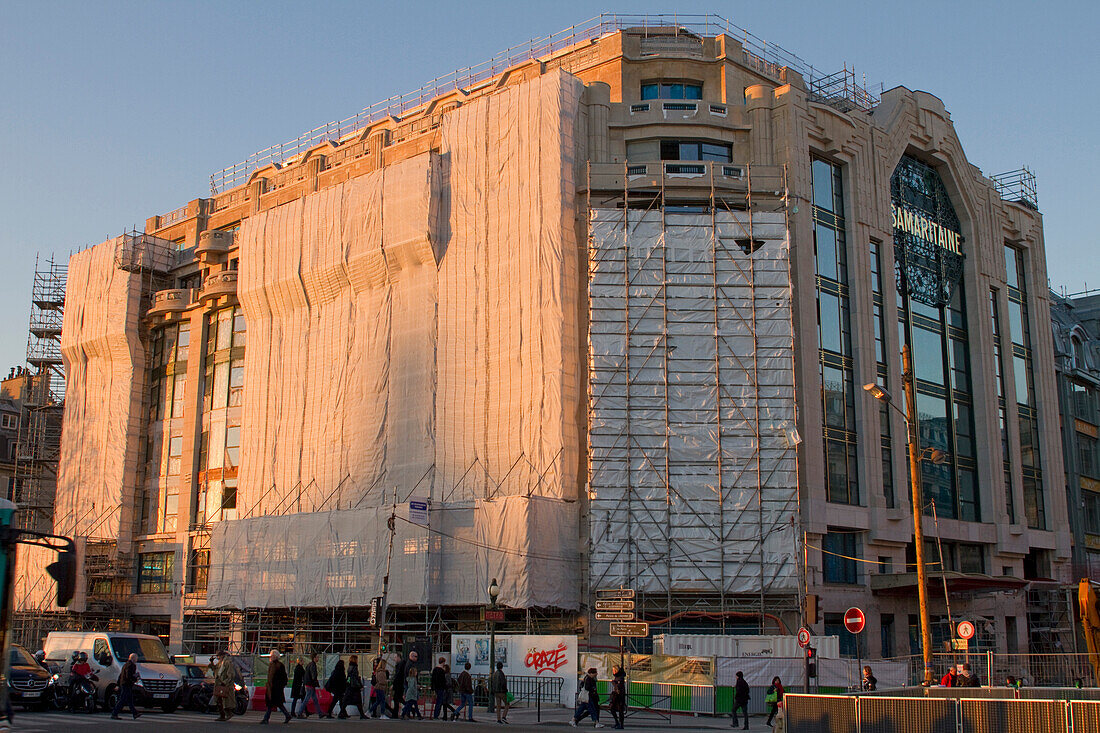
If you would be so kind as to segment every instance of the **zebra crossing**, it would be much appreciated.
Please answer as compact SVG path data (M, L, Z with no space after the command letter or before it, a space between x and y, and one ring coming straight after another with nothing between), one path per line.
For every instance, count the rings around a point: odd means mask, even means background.
M170 714L155 712L144 712L140 718L135 720L127 713L120 716L122 720L112 720L107 714L102 712L91 715L72 714L64 712L20 712L17 709L12 730L17 732L36 733L63 731L69 729L80 729L94 727L104 729L107 723L112 731L117 727L147 724L152 727L168 726L172 727L189 726L183 730L196 728L203 724L215 721L217 716L193 712L178 711Z

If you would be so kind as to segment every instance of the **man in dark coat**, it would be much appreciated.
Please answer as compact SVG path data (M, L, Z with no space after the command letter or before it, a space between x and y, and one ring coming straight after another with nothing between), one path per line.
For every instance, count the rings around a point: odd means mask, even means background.
M742 671L736 672L736 680L734 690L734 702L732 714L732 726L736 728L739 718L738 711L743 709L744 715L744 729L747 730L749 725L748 704L751 696L749 686L745 679Z
M136 653L132 653L122 668L119 675L119 696L110 717L116 720L120 719L118 714L124 706L128 706L135 720L142 715L136 709L133 699L133 690L139 676L136 666L138 658Z
M447 686L447 676L444 668L445 658L440 657L437 664L433 669L431 673L430 683L435 697L432 719L434 720L439 718L440 712L444 710L446 704Z
M273 710L278 709L285 715L285 723L289 723L292 717L285 707L285 690L288 680L287 670L280 660L280 653L276 650L271 650L269 658L269 664L265 694L265 702L266 712L260 724L267 724Z

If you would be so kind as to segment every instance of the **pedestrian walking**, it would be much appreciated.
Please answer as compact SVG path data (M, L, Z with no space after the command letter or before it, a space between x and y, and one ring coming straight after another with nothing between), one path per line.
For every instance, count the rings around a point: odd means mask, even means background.
M419 706L419 697L420 695L418 677L418 669L414 666L407 666L407 675L404 686L405 701L401 716L402 719L409 719L414 715L419 720L423 719ZM414 661L415 653L410 653L410 662Z
M471 663L465 662L463 671L459 675L456 684L457 690L460 696L460 704L455 711L454 717L458 718L460 713L464 710L466 711L466 720L470 722L474 722L473 714L474 700L474 694L473 679L470 673Z
M323 716L329 719L333 718L333 711L342 699L347 685L344 663L342 659L338 659L332 673L325 684L325 690L329 692L332 696L332 700L327 714Z
M456 681L449 664L444 664L444 670L447 684L446 689L446 699L443 712L443 716L444 720L456 720L454 702L456 695Z
M341 704L341 711L338 717L342 719L348 719L348 707L355 706L359 713L360 720L367 718L363 701L362 692L365 686L358 667L358 655L352 655L349 659L346 674L346 685Z
M291 699L290 712L292 716L301 717L300 712L297 708L304 697L304 668L302 660L299 656L295 661L295 666L293 672L291 686Z
M268 724L270 716L273 710L280 710L285 716L284 723L289 723L293 717L285 708L285 688L288 681L288 677L285 666L280 660L280 653L276 650L271 650L269 657L269 663L265 693L265 714L260 724Z
M582 681L581 700L569 725L576 727L583 718L587 716L593 720L594 727L601 728L606 727L599 722L599 697L597 681L597 669L593 667L588 669Z
M138 658L136 653L131 653L119 673L119 695L111 715L112 719L119 720L119 714L124 706L128 706L134 719L140 718L141 714L136 708L134 704L133 694L134 688L140 676L136 666Z
M614 666L611 684L611 689L608 704L608 708L612 715L615 729L621 730L625 728L626 694L626 672L621 666Z
M312 699L319 718L323 716L323 712L320 701L317 694L317 689L320 687L317 660L318 655L315 653L310 654L310 662L306 665L303 679L304 697L299 715L300 718L309 718L309 713L308 705Z
M744 715L744 724L743 728L747 730L749 726L749 722L748 705L751 698L750 689L742 671L736 672L736 680L734 688L734 702L732 714L732 727L737 727L739 718L738 711L743 711Z
M214 688L213 693L217 700L219 715L218 721L226 721L232 718L235 710L237 686L244 686L243 678L237 665L226 651L219 651L214 674Z
M877 681L872 672L872 668L869 666L864 666L863 670L863 674L861 682L861 688L865 691L877 691Z
M379 658L375 664L371 680L371 700L369 712L370 716L377 718L384 714L391 718L397 717L395 713L388 708L387 699L387 692L389 680L386 660Z
M507 715L510 709L510 702L508 698L507 678L503 670L503 662L497 661L496 668L491 677L490 684L490 688L496 710L497 720L498 724L508 724Z
M773 724L773 722L783 698L784 689L779 676L774 676L765 698L765 703L768 705L769 713L766 723L770 728Z
M444 668L445 658L440 657L435 667L432 669L430 681L431 688L434 694L434 703L432 719L437 720L444 709L446 705L446 695L447 685L446 672Z
M413 658L417 657L416 652L410 652L410 659L402 659L399 653L398 658L394 668L392 684L393 686L393 709L398 716L402 712L405 700L405 685L407 674L407 669Z

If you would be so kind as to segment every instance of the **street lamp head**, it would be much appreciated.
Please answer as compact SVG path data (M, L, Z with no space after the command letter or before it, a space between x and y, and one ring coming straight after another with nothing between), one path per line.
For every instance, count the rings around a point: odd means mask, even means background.
M927 454L927 460L935 465L943 465L948 460L948 454L940 449L930 448Z
M876 399L888 403L892 401L889 393L877 384L873 383L868 383L863 386L863 389L871 394Z
M487 590L489 596L491 600L495 601L498 597L500 592L498 583L496 578L493 578Z

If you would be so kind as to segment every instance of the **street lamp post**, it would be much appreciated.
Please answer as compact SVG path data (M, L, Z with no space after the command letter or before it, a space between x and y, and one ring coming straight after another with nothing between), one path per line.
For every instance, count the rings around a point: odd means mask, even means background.
M495 613L490 621L489 650L490 665L488 705L487 712L494 713L494 691L492 688L492 681L496 668L495 641ZM499 594L499 586L496 578L493 578L487 590L490 600L490 608L494 611L497 607L497 601Z
M910 346L906 343L902 349L903 382L906 409L903 413L892 401L889 393L875 383L864 385L864 389L874 397L902 414L906 421L911 484L917 581L924 670L924 686L931 686L933 681L931 638L928 608L922 522L923 506L920 466L921 455L920 451L915 399L914 378ZM934 461L943 462L942 452L935 451Z

